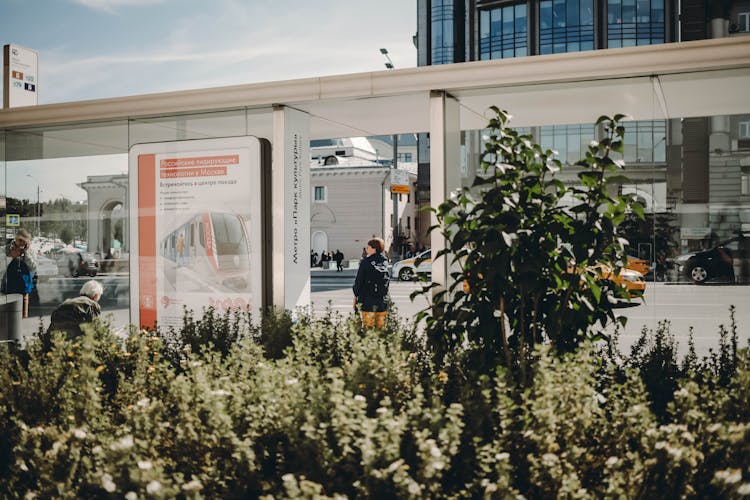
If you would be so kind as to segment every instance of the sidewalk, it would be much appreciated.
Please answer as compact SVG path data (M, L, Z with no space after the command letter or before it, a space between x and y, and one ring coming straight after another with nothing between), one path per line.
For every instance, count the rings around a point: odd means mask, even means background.
M339 272L336 271L335 267L331 269L324 269L316 267L310 270L311 277L318 278L338 278L352 280L356 277L357 269L352 269L344 268L343 271Z

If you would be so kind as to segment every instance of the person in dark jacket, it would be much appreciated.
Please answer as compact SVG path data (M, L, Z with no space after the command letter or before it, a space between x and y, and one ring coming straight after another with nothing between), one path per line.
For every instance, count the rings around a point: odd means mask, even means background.
M11 243L9 255L11 260L7 267L5 274L0 285L0 292L7 294L21 294L23 298L22 318L28 318L29 294L34 290L34 276L36 272L36 262L30 249L31 239L30 233L23 229L17 231L14 239Z
M389 282L390 278L387 259L383 254L384 248L384 241L378 237L370 240L365 248L366 257L360 261L359 267L353 288L355 299L355 304L361 312L363 326L370 328L384 328L387 314L387 299Z
M47 331L48 335L54 331L62 331L68 334L68 338L74 338L83 334L81 327L82 324L91 323L101 315L101 307L98 303L103 293L103 288L101 284L94 280L90 280L83 285L80 291L80 295L74 298L68 299L55 309L52 314L50 325Z
M343 272L343 268L342 263L344 256L342 252L338 249L337 249L334 255L334 259L336 263L337 267L337 272Z

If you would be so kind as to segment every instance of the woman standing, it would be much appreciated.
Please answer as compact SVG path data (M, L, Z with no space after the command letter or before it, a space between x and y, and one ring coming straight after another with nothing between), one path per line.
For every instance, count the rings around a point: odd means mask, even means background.
M372 238L365 248L366 257L361 260L353 288L355 299L355 306L359 308L362 318L363 326L367 328L384 328L387 314L387 298L390 279L387 258L383 255L384 247L384 241L380 238Z

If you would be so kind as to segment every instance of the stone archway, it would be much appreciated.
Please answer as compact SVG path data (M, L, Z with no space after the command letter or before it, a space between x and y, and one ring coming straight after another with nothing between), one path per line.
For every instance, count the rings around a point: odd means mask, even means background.
M119 245L119 252L121 259L127 255L129 248L129 232L127 194L128 179L126 175L100 175L87 177L86 181L79 186L87 192L88 214L88 235L87 239L88 249L102 258ZM113 245L116 235L118 244Z

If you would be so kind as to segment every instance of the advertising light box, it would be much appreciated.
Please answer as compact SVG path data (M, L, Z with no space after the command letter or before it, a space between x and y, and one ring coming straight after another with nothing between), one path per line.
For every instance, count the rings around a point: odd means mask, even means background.
M258 312L264 305L264 194L265 176L270 162L269 141L252 137L239 137L134 145L129 153L131 233L131 322L142 327L181 326L186 308L199 317L208 306L220 313L230 310Z
M37 52L17 45L4 45L4 83L3 106L7 108L38 105L38 73Z

